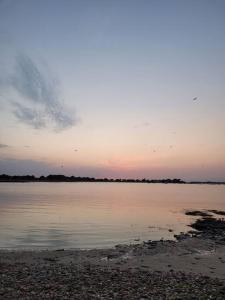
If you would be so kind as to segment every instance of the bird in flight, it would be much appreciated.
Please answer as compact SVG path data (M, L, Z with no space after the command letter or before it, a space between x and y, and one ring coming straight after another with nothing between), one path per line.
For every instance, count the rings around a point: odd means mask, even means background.
M193 99L195 102L198 98L199 97L194 97Z

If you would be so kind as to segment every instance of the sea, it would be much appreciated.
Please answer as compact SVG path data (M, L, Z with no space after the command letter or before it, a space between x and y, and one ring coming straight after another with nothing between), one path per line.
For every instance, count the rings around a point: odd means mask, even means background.
M0 249L19 250L66 249L79 249L108 248L120 244L133 244L148 240L173 239L175 234L190 230L189 225L197 218L185 215L185 211L196 209L200 210L209 209L225 210L225 185L187 184L162 184L130 183L64 182L56 183L50 182L2 183L0 185Z

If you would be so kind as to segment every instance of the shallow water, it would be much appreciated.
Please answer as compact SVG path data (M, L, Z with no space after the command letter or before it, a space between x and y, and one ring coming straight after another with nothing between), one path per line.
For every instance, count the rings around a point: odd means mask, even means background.
M184 215L184 209L216 209L225 210L225 186L213 185L138 184L130 183L0 183L0 248L18 249L97 248L109 247L121 243L133 243L144 240L164 238L172 239L174 234L189 229L187 226L193 218ZM173 232L167 230L172 228Z

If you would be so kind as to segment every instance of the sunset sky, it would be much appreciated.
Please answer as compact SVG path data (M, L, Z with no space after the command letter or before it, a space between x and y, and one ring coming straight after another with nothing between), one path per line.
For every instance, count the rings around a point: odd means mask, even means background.
M80 176L135 178L172 178L177 177L189 180L225 180L225 0L89 0L72 1L44 0L0 0L0 173L46 175L50 173Z

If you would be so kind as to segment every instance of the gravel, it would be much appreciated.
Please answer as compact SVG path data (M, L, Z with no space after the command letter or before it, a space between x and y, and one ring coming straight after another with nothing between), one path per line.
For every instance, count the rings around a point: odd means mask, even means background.
M0 263L0 299L21 299L25 300L46 299L80 299L84 300L89 299L121 299L128 300L139 299L139 300L150 299L225 299L225 288L224 283L218 280L204 276L171 271L167 272L151 272L138 269L121 270L118 268L114 268L95 266L90 265L86 266L79 266L72 263L66 265L54 262L32 264L18 263L11 264L5 263Z

